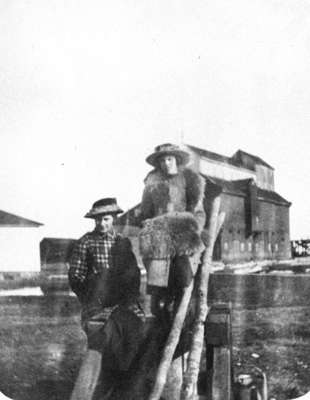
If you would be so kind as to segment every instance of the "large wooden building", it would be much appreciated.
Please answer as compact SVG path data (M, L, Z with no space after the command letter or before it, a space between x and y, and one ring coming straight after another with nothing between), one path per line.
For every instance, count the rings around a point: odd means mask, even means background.
M230 264L255 260L276 259L291 259L290 235L289 230L289 209L291 204L276 192L274 186L274 168L258 157L239 150L231 157L227 157L188 145L185 147L191 153L191 162L190 167L199 172L207 180L206 191L206 203L208 199L208 189L214 184L221 192L221 211L225 212L225 220L214 249L214 259ZM123 226L134 226L136 212L138 205L121 216L119 220Z

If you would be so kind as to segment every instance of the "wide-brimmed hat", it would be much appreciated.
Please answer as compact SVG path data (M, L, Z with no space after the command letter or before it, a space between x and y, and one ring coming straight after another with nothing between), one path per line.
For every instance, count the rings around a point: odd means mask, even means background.
M93 204L91 210L83 217L88 218L95 218L96 216L103 215L111 214L114 215L121 213L123 213L123 211L117 204L116 198L104 198L97 201Z
M153 166L157 167L158 163L158 159L162 156L167 155L171 155L175 156L178 160L178 164L181 165L186 165L189 161L190 157L189 153L183 150L178 146L170 143L166 143L155 147L154 152L146 158L146 162L152 165Z

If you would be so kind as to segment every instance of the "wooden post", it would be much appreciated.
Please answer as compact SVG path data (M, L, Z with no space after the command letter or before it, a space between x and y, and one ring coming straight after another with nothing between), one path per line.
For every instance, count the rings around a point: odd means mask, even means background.
M217 303L212 306L206 321L206 333L205 337L206 343L206 347L208 352L207 357L207 389L209 397L213 400L232 400L232 382L233 378L232 369L232 342L231 319L231 306L226 304L219 304Z
M182 298L178 309L174 319L172 327L167 340L159 366L157 372L155 383L152 391L149 397L149 400L159 400L165 384L167 379L167 376L176 347L178 343L188 307L192 292L193 288L193 281L188 287L184 289L184 293Z
M220 228L219 220L224 221L224 217L219 218L219 212L221 200L219 192L213 200L211 207L208 230L208 242L203 256L198 291L198 310L194 325L192 341L188 359L187 362L187 369L183 381L181 396L181 400L188 400L196 398L196 390L201 356L204 340L204 324L208 311L207 301L209 276L211 271L213 250L216 238Z
M100 352L93 350L88 350L85 356L79 371L78 377L75 383L73 391L71 395L70 400L91 400L93 397L101 370L101 366L102 356Z

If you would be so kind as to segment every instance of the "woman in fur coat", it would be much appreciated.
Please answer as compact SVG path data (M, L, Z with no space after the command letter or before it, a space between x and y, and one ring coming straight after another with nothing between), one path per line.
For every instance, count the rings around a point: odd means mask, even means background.
M205 223L205 213L203 205L204 195L204 182L201 176L186 166L189 160L189 154L173 144L164 144L156 147L154 152L145 160L155 168L146 176L141 208L141 216L144 223L140 236L140 249L148 271L150 260L167 259L169 255L170 269L167 285L163 284L153 285L148 275L148 291L156 296L155 307L159 307L159 299L163 300L163 292L167 302L167 298L174 299L182 294L182 289L189 285L197 268L197 256L199 260L203 247L200 236Z

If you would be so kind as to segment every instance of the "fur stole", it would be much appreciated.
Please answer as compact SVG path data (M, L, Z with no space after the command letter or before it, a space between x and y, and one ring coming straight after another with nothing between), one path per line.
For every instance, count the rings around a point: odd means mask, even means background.
M191 255L199 251L202 251L204 247L201 240L197 222L192 214L188 212L172 212L150 219L146 220L139 236L140 247L140 251L143 258L161 259L171 257L177 255Z

